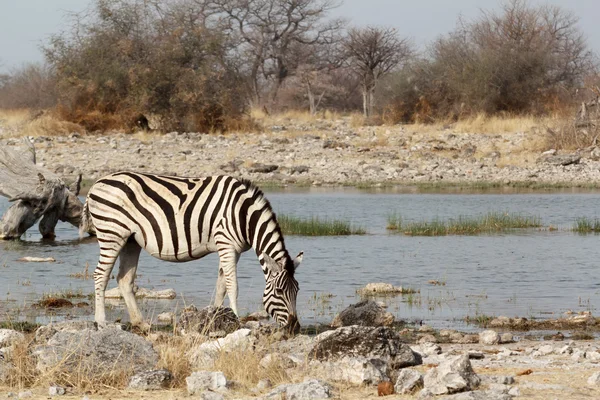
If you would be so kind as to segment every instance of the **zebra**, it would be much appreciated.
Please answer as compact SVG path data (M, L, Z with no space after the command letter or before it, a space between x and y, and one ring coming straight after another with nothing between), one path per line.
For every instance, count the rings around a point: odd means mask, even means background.
M133 293L133 288L140 253L142 248L158 259L174 262L185 262L199 259L211 253L218 252L219 264L214 305L221 306L226 293L233 311L238 316L237 263L241 253L253 248L257 254L266 282L262 300L266 310L281 326L296 334L300 328L297 317L296 302L299 285L294 275L303 258L302 252L293 260L286 249L283 235L272 208L262 191L247 180L223 175L200 178L186 178L122 171L104 177L95 182L89 190L83 209L80 228L80 236L87 232L96 234L100 249L99 261L93 275L95 283L95 321L100 326L105 326L105 290L112 270L119 256L118 285L127 307L132 325L147 329Z

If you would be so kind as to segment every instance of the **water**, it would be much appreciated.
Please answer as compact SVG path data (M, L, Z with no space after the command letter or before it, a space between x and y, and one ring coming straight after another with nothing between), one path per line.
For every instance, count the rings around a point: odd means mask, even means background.
M369 193L356 190L296 189L266 193L276 212L296 215L341 218L366 228L369 234L364 236L311 238L294 236L286 237L287 247L293 256L300 251L305 251L304 261L297 273L300 289L298 304L300 319L303 324L330 322L334 315L346 306L360 300L355 290L370 282L386 282L420 290L420 294L382 299L398 318L421 321L437 328L448 327L468 330L463 321L466 316L493 315L556 318L566 311L595 310L600 301L600 279L598 275L599 236L579 235L568 231L577 217L597 217L600 193L446 194ZM83 272L87 262L91 272L97 261L98 247L96 242L78 243L76 228L62 223L57 229L58 241L48 244L41 241L38 233L32 228L22 242L0 242L0 313L10 313L12 317L44 322L66 316L51 316L29 308L45 294L68 290L92 294L94 281L73 278L69 275ZM171 301L143 301L145 315L152 315L193 303L201 307L209 303L214 294L218 262L216 254L198 261L179 264L163 262L141 252L137 283L141 286L156 289L175 288L179 298ZM405 220L444 219L465 215L476 216L490 211L504 211L539 216L545 226L558 227L557 231L531 230L518 234L470 236L412 237L389 233L385 230L387 214L399 212ZM238 268L240 313L252 312L260 309L264 280L254 253L250 251L242 255ZM22 256L55 257L57 263L27 263L15 261ZM92 318L92 308L72 309L67 317ZM109 310L109 318L128 318L120 302ZM9 206L5 200L0 198L0 214ZM431 286L430 279L443 282L446 286ZM116 280L111 280L109 288L116 286Z

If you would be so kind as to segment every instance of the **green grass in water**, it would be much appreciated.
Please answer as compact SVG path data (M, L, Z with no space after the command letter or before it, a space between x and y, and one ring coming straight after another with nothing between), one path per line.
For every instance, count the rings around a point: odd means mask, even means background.
M592 220L592 219L581 217L576 220L573 227L573 231L579 233L600 233L600 219L596 218Z
M282 215L276 217L284 234L292 235L311 236L327 236L350 235L362 235L366 234L365 228L353 226L348 222L339 220L322 219L317 217L312 217L305 219L294 216Z
M542 226L540 218L499 212L492 212L479 217L473 217L461 216L456 219L451 219L447 221L443 221L436 218L433 221L403 222L401 216L394 214L388 216L388 229L398 231L411 236L433 236L456 235L473 235L483 233L493 233L504 232L515 229L538 228Z

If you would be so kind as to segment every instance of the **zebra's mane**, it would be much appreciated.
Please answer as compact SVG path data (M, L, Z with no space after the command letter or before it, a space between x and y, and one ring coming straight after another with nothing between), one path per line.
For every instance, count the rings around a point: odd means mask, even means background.
M293 263L285 245L285 240L275 213L270 202L265 196L263 191L251 181L245 178L237 178L241 183L248 188L248 192L252 193L256 196L257 202L261 202L264 206L264 210L271 213L273 219L276 223L276 231L279 235L281 242L285 251L286 257L284 267L293 276L294 272Z

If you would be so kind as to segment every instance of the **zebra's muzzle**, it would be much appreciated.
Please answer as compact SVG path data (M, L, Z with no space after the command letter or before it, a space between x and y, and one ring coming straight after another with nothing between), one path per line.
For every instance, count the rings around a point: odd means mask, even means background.
M288 318L288 322L284 327L288 333L293 334L298 334L300 331L300 325L296 316L291 314Z

